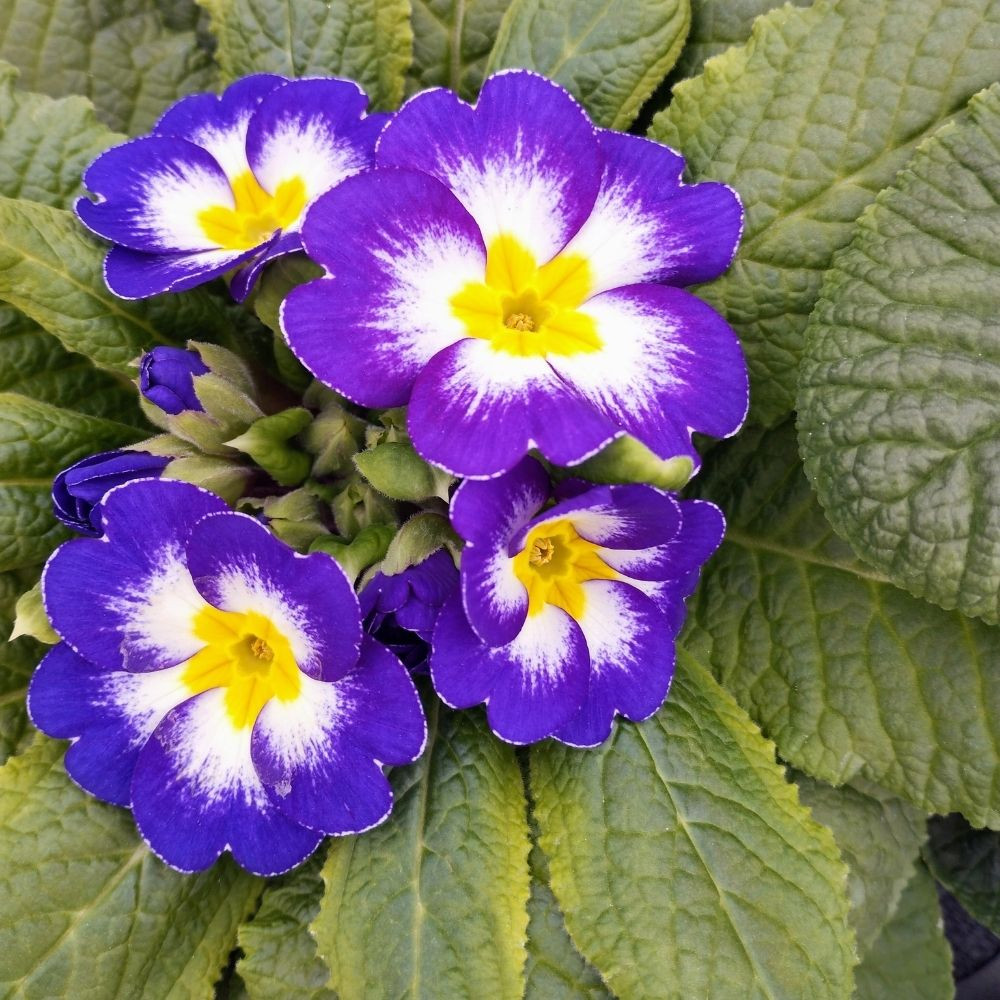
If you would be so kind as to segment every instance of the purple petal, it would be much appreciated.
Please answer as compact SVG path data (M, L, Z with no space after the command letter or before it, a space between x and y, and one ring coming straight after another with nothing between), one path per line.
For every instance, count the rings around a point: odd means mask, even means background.
M211 689L181 705L166 716L140 752L132 781L132 806L138 828L151 849L168 864L185 872L207 868L228 848L238 863L249 871L262 876L278 875L305 860L320 842L322 836L290 820L277 807L256 774L251 761L251 729L233 730L227 717L224 689Z
M230 284L230 293L235 301L243 302L252 290L265 266L276 258L302 249L301 235L297 232L288 232L276 236L262 250L258 249L254 251L257 255L235 273Z
M662 458L688 454L697 466L700 460L690 441L692 430L717 437L731 436L741 426L748 406L747 368L737 337L724 319L710 307L686 291L661 285L635 285L600 294L584 303L579 310L593 318L605 347L599 351L550 358L551 365L561 377L618 427L634 435Z
M585 610L579 624L586 639L590 657L590 685L582 708L554 734L562 742L581 747L594 746L604 741L610 733L613 718L616 712L635 722L651 716L663 704L674 672L674 632L650 598L626 583L594 580L584 584Z
M194 655L204 644L193 632L193 620L205 603L193 585L184 556L184 544L196 520L227 507L216 495L186 483L162 480L136 480L111 491L102 504L106 538L71 540L56 550L45 568L42 583L46 610L55 630L81 656L110 670L149 671L176 664Z
M311 677L331 681L353 670L357 662L361 638L360 613L357 598L340 565L324 552L302 556L279 540L258 521L247 515L226 511L203 518L191 529L186 546L186 562L199 592L209 604L221 610L245 614L251 611L264 615L289 642L298 667Z
M467 335L464 323L453 312L449 299L468 283L484 279L485 249L476 224L451 193L431 177L411 171L382 170L353 176L319 199L308 212L302 232L308 254L334 275L292 290L282 307L282 326L292 350L315 376L355 402L368 406L399 406L408 401L415 376L437 352Z
M407 102L385 129L378 144L376 165L415 168L437 178L453 190L478 223L488 246L501 232L515 236L542 264L558 253L589 216L600 186L602 157L594 129L580 107L563 88L533 73L518 71L496 74L485 81L474 110L446 90L428 90Z
M209 250L192 253L157 254L143 253L119 246L111 247L105 261L104 270L105 281L110 290L121 298L133 300L169 292L183 291L212 280L251 258L259 248L244 251Z
M359 833L383 821L392 807L392 793L379 763L406 764L421 754L427 734L421 703L407 671L394 656L371 639L366 639L357 671L332 684L305 680L302 694L293 702L271 701L265 706L254 728L252 750L255 768L283 812L297 822L328 834Z
M76 212L85 225L95 233L123 246L146 253L183 253L218 249L198 220L199 213L216 205L232 206L234 201L229 179L219 163L204 149L186 140L172 137L146 136L112 148L99 156L84 173L84 181L88 189L101 198L97 204L81 197L76 203Z
M438 353L417 377L409 404L408 427L416 450L429 461L458 476L491 477L511 469L530 449L537 447L545 457L559 465L572 465L595 453L616 435L618 429L572 386L559 377L548 360L538 356L517 356L496 350L485 340L468 338Z
M680 185L684 159L672 150L644 138L603 130L597 133L606 160L601 190L589 218L564 252L583 255L589 262L593 283L591 294L639 282L660 281L682 286L713 279L729 268L742 232L743 213L739 197L730 187L715 183Z

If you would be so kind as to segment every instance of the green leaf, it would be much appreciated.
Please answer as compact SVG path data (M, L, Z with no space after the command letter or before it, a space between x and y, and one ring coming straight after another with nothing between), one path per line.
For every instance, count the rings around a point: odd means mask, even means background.
M859 955L863 957L872 946L882 927L895 911L901 894L913 877L915 864L926 835L924 814L877 786L859 779L855 785L838 788L798 775L795 780L799 788L800 800L809 807L815 819L831 829L842 856L849 869L848 890L851 903L851 923L855 931Z
M958 813L945 817L932 817L928 824L929 837L925 850L925 859L931 872L959 901L967 912L995 933L1000 933L1000 834L994 831L973 829Z
M565 87L578 98L599 126L625 130L679 56L690 22L690 0L621 0L613 5L605 0L578 0L570 5L560 0L514 0L504 15L486 74L511 66L533 69Z
M38 580L41 567L26 567L22 569L0 573L0 765L21 749L32 731L29 725L25 705L28 682L33 671L45 651L44 646L27 636L11 641L7 639L13 627L16 601L20 595Z
M434 86L448 87L470 102L476 97L485 73L486 63L495 41L503 15L512 0L412 0L413 62L408 78L408 91L412 93Z
M497 1000L522 1000L529 887L527 816L522 780L513 749L492 736L479 713L451 713L434 700L428 708L428 746L419 762L391 773L396 803L388 822L363 836L332 840L323 875L327 890L312 928L320 956L331 968L330 984L343 1000L378 996L411 998L486 997Z
M0 769L0 855L4 860L0 898L0 987L11 1000L50 1000L54 997L88 998L139 997L148 999L209 996L235 942L238 926L255 904L262 883L226 859L201 876L182 875L166 867L139 841L128 811L98 802L71 783L62 768L63 744L40 738L27 750Z
M805 326L833 252L850 241L858 215L891 180L919 142L963 106L973 94L1000 77L1000 0L913 0L904 4L871 3L867 0L821 0L809 9L783 7L756 21L749 43L714 60L704 75L676 86L672 105L655 119L649 135L684 152L692 176L728 182L740 192L746 211L746 228L738 256L727 274L698 291L730 320L743 340L751 370L753 412L758 420L771 424L792 409Z
M446 548L457 560L462 544L447 517L424 510L408 519L392 540L381 568L382 572L391 575L399 574L409 567L423 561L440 548Z
M43 95L19 90L16 85L19 74L14 66L0 61L0 196L24 198L59 207L69 207L82 190L81 176L85 168L106 148L125 139L97 120L92 104L84 98L76 96L55 100Z
M1000 298L1000 187L995 177L1000 137L1000 84L971 101L968 120L947 127L920 148L896 182L862 218L850 247L837 257L808 328L799 399L801 444L807 469L833 527L868 561L900 586L947 609L956 608L995 624L1000 622L1000 352L996 332L997 303Z
M280 308L285 298L292 289L298 286L323 275L324 270L303 254L292 254L280 257L268 265L259 282L253 301L255 312L262 322L281 338L280 317Z
M135 442L140 435L135 429L110 421L66 410L14 394L0 393L0 571L36 564L44 560L52 549L67 534L51 513L50 482L57 472L87 455Z
M22 636L29 636L46 645L53 645L60 639L53 629L45 609L39 580L19 597L15 605L15 620L9 634L12 641Z
M933 881L919 865L916 873L901 897L897 910L856 970L856 1000L946 1000L954 995L951 952L943 933L938 901Z
M776 743L782 759L822 780L838 785L861 776L886 788L928 812L963 812L973 823L1000 826L1000 638L998 630L910 597L861 561L830 528L802 472L791 422L768 432L747 433L727 448L716 449L698 481L700 492L720 503L729 523L725 542L708 566L692 604L685 644L710 659L714 674Z
M447 501L449 483L453 482L453 477L431 466L420 457L410 443L388 441L354 455L353 460L358 470L375 489L392 499L411 502L418 502L433 497L441 497Z
M628 435L624 435L615 439L600 452L576 466L566 470L570 475L579 476L591 482L602 483L647 483L666 490L678 491L690 480L694 465L688 456L679 456L669 459L661 459L639 440Z
M330 973L316 953L316 945L308 926L318 913L324 886L319 872L326 854L322 848L298 869L270 883L264 892L260 907L252 921L241 926L237 940L243 954L237 965L237 971L253 1000L336 1000L335 994L324 986Z
M777 0L691 0L692 16L690 29L686 43L674 69L676 76L680 78L693 76L702 71L703 65L708 59L735 45L742 44L749 38L755 18L783 5ZM801 7L809 6L814 0L790 0L794 5Z
M0 0L0 57L16 65L21 70L23 87L56 96L79 94L91 99L103 120L117 130L135 135L149 128L169 104L185 94L212 88L216 76L210 57L197 43L194 30L175 31L174 26L195 27L196 7L188 0L160 4L149 0L48 0L41 5L35 0Z
M311 458L298 448L288 445L291 440L313 421L309 411L301 407L295 407L257 419L244 433L225 443L231 447L237 449L248 455L281 486L298 486L309 473L312 463Z
M180 342L196 330L200 337L225 337L230 327L222 308L205 292L197 291L140 301L120 300L105 288L102 269L105 248L89 235L70 212L20 199L0 198L0 298L17 308L58 338L68 350L84 354L100 367L125 374L133 373L132 362L145 350L159 343Z
M250 73L271 72L288 76L333 75L356 80L367 92L378 109L394 109L403 98L405 74L412 58L412 35L409 0L198 0L211 14L212 29L218 41L216 57L227 81Z
M830 832L812 820L774 759L774 748L693 656L682 653L667 704L641 726L620 722L608 743L586 752L552 743L531 749L531 782L541 846L549 860L552 887L574 941L616 994L638 1000L644 998L733 997L775 1000L846 998L851 994L855 942L847 921L846 872Z
M142 420L133 386L124 379L96 369L85 357L65 351L58 341L30 319L9 306L0 305L0 391L30 396L63 408L131 424L140 424Z
M528 926L525 1000L613 1000L598 974L578 952L567 932L563 915L548 884L550 878L547 859L537 844L532 847L529 860L532 877L530 898L528 904L529 922Z

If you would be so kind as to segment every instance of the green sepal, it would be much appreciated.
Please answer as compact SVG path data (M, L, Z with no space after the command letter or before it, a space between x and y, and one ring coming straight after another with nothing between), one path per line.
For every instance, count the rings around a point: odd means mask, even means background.
M41 590L41 580L19 597L15 606L15 618L9 641L13 641L21 636L29 636L45 644L51 645L59 642L59 637L52 628L44 607Z
M303 254L294 254L282 257L268 265L259 283L253 302L254 309L259 319L281 338L280 319L280 308L286 296L293 288L324 275L324 270Z
M660 459L645 445L633 437L626 435L614 440L600 452L579 465L565 471L569 475L578 475L591 482L608 484L625 483L647 483L665 490L676 491L682 488L691 478L694 468L692 460L687 456L679 456L669 459Z
M379 562L385 555L395 533L395 526L383 523L376 523L362 529L352 541L346 542L331 535L326 535L316 538L309 547L310 552L323 552L333 557L345 571L352 583L369 567Z
M364 528L376 523L396 525L398 521L393 502L377 492L358 476L353 476L346 484L330 501L337 533L346 538L353 538Z
M312 468L311 458L299 449L289 446L288 442L307 427L312 422L312 416L307 409L296 407L272 415L259 418L242 434L226 442L230 447L238 449L248 455L281 486L298 486L306 479Z
M196 454L183 456L174 459L166 466L162 474L162 478L190 483L208 490L218 495L229 504L234 504L245 491L248 483L253 475L253 470L244 464L227 458Z
M445 516L429 512L423 512L411 517L401 528L389 546L380 569L385 575L396 575L413 565L420 563L440 548L445 548L451 553L457 564L462 543Z
M329 532L323 520L323 506L321 498L309 485L281 495L259 499L245 499L239 506L248 506L262 513L267 519L269 527L274 534L291 547L306 553L319 537L329 537Z
M453 480L451 475L428 464L416 452L411 444L401 441L387 441L354 456L353 461L358 470L379 493L400 501L417 502L433 497L438 497L447 501L449 487Z
M356 454L364 441L366 424L364 420L350 413L333 393L324 390L320 411L303 433L301 438L303 446L313 457L313 476L326 476L348 471L352 457ZM306 395L306 405L310 405L308 397L318 395L311 389Z

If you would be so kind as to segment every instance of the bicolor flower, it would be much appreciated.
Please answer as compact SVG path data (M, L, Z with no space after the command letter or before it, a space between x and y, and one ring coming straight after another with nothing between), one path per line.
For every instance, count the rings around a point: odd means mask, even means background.
M209 369L196 350L165 346L157 346L145 354L140 361L139 378L139 390L142 396L168 414L176 415L186 410L203 411L204 407L198 398L194 386L194 376L208 373Z
M410 676L394 655L362 633L357 599L341 568L326 554L298 555L249 516L232 512L214 495L181 482L140 480L110 492L104 503L105 538L68 541L51 556L42 579L47 614L62 640L42 661L29 688L29 713L37 726L54 737L72 739L65 764L74 781L99 798L131 808L142 836L162 860L183 871L203 870L227 849L244 868L262 875L277 874L303 861L326 834L358 833L381 822L391 810L392 795L381 765L409 763L420 754L427 734L422 709Z
M362 618L368 631L394 651L412 669L421 669L425 666L435 622L443 604L459 585L459 574L451 554L443 549L439 549L425 559L397 574L376 573L360 593L360 602Z
M52 502L54 515L67 526L84 536L99 537L103 532L102 513L101 508L104 497L114 488L137 478L147 478L160 475L172 459L142 451L114 450L88 456L57 474L52 484Z
M746 368L738 341L727 323L705 303L678 287L713 279L729 267L741 232L742 210L737 195L722 183L682 184L683 158L672 150L642 138L595 128L567 92L535 74L516 70L489 77L474 108L442 89L419 93L394 116L377 143L376 170L355 175L317 200L306 216L302 235L308 253L329 274L293 291L283 304L282 325L292 349L317 378L359 404L378 407L409 406L409 430L416 449L429 461L459 476L490 477L511 468L533 447L559 466L578 463L626 431L663 457L697 456L691 444L691 430L719 437L736 432L749 402Z
M550 736L573 746L593 746L607 739L616 713L636 722L651 716L665 700L674 670L674 640L684 619L684 599L693 589L701 566L721 541L725 524L717 507L704 501L681 501L648 485L576 486L575 493L549 507L549 478L539 463L529 457L500 478L464 482L453 496L452 524L467 543L462 555L461 588L442 608L433 636L430 676L443 701L458 709L485 702L490 726L502 739L523 745Z
M186 96L166 111L149 134L105 151L84 173L84 183L99 200L78 199L75 210L87 228L114 243L105 262L105 280L114 294L131 299L187 289L238 267L230 288L237 301L245 298L265 263L280 255L301 249L300 226L306 206L345 177L371 165L375 141L387 116L365 114L368 98L354 82L335 79L288 80L276 75L253 75L234 82L219 96L205 93Z

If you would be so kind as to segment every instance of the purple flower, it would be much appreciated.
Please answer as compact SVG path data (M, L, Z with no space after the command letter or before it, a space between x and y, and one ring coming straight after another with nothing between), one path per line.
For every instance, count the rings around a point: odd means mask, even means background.
M239 266L230 288L237 301L245 298L264 265L277 256L301 249L300 227L304 210L315 198L347 176L371 165L375 141L387 116L365 114L367 95L353 82L334 79L287 80L275 75L254 75L236 81L221 96L205 93L184 97L164 113L150 135L110 148L85 171L85 184L99 200L79 199L75 209L86 227L115 244L105 262L107 287L123 298L134 299L193 287Z
M209 372L197 351L166 346L157 346L141 358L139 377L139 390L144 397L168 414L175 415L187 410L200 411L204 409L195 392L193 377Z
M375 169L350 178L316 201L303 224L304 247L329 275L294 290L283 304L282 324L291 348L316 377L360 405L380 407L409 406L409 434L425 459L459 476L490 477L511 468L534 446L559 466L580 462L624 431L634 435L662 458L688 454L697 465L691 430L722 437L737 431L748 405L747 372L734 331L707 304L677 287L713 279L729 267L741 233L742 209L736 193L720 183L682 184L683 158L672 150L642 138L595 128L565 90L534 74L516 70L489 77L474 108L441 88L414 96L394 117L379 139Z
M419 670L425 667L434 625L443 604L458 586L459 574L451 555L440 548L424 560L394 575L378 572L361 591L360 600L362 618L369 632L395 652L410 669Z
M103 532L101 507L104 497L110 490L134 479L159 476L170 461L169 457L157 456L142 451L116 450L91 455L57 474L52 485L53 512L57 518L70 528L84 535L98 538Z
M381 822L391 810L392 794L381 764L407 764L420 754L427 734L421 705L407 671L390 652L362 633L358 601L344 573L329 555L297 555L249 516L232 512L214 495L183 482L144 480L115 489L105 500L106 538L72 540L58 549L45 568L42 585L46 611L62 641L42 660L29 688L29 711L35 724L50 735L74 740L66 755L66 769L79 785L101 799L131 808L142 837L163 860L184 872L204 869L227 849L244 868L261 875L277 874L305 860L325 834L358 833Z
M550 736L573 746L595 746L608 737L616 713L636 722L651 716L664 701L673 675L675 637L684 618L684 598L692 591L701 566L721 541L725 524L717 507L704 501L681 501L649 485L594 486L543 510L550 498L549 478L536 460L526 459L508 473L494 480L465 482L454 494L451 516L454 527L467 543L462 555L461 592L448 600L439 616L432 640L431 674L434 687L445 702L459 709L486 701L490 727L504 740L523 745Z

